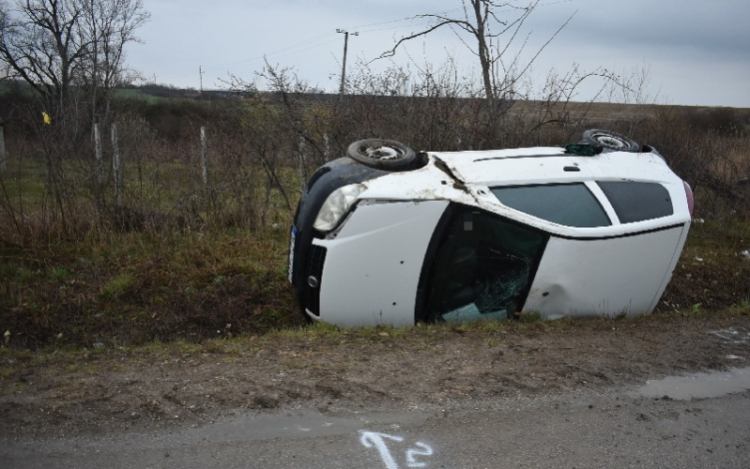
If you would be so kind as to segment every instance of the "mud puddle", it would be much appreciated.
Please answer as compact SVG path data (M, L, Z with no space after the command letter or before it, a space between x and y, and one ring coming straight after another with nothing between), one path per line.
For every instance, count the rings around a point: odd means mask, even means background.
M656 380L650 380L635 393L643 397L657 398L666 396L676 400L683 400L715 398L730 394L743 392L750 389L750 368L733 368L727 371L719 371L707 373L699 373L683 376L674 376Z

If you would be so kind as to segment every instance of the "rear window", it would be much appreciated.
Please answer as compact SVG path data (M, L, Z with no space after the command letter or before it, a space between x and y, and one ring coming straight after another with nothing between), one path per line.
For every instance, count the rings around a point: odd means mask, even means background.
M665 187L657 183L652 183L625 181L610 181L597 183L610 201L621 223L629 223L658 218L669 216L673 214L673 205L669 193Z
M598 227L611 225L609 218L595 197L582 182L573 184L522 186L492 188L492 192L504 205L542 219L563 225L577 227Z

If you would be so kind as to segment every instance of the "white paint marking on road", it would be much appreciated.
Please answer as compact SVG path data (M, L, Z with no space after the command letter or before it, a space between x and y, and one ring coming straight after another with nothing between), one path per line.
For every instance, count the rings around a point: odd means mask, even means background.
M360 442L367 448L371 448L375 447L378 450L386 469L399 469L398 464L391 453L385 441L387 439L397 442L405 441L402 437L376 432L372 432L360 430ZM406 462L408 467L413 468L424 468L428 464L417 460L416 456L431 456L433 452L432 448L428 445L422 442L416 442L414 446L406 451Z
M415 456L431 456L433 452L431 447L421 442L416 442L415 446L420 448L418 449L412 448L407 451L407 461L408 467L425 467L426 463L416 461Z
M360 442L367 448L372 448L373 446L378 450L383 461L387 469L398 469L398 466L391 454L384 441L385 438L399 442L403 441L403 437L394 436L386 434L375 432L361 431Z

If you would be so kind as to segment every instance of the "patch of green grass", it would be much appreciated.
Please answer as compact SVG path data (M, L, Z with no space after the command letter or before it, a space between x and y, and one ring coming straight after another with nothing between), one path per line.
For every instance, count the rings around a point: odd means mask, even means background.
M115 94L116 98L123 99L135 99L144 101L149 104L154 104L164 99L166 99L157 96L146 94L141 91L137 89L116 89Z
M276 334L283 338L297 339L304 338L314 339L319 338L338 337L342 334L342 329L334 325L320 322L316 322L311 324L293 328L288 328L278 331Z
M67 280L71 278L71 272L68 268L56 266L57 267L52 267L48 269L48 275L51 279L59 281L63 281Z
M47 169L43 161L28 159L20 159L8 158L6 162L6 172L0 176L1 195L17 213L31 213L40 209L46 196Z
M130 273L123 273L116 276L103 285L101 289L101 294L103 299L110 299L115 298L123 294L133 284L134 276Z
M536 312L530 312L526 313L521 313L518 317L519 322L524 323L534 323L542 321L543 319L540 313Z

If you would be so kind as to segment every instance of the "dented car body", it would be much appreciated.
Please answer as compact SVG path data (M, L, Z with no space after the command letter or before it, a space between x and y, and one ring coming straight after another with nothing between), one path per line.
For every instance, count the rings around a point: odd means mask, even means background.
M559 146L481 151L419 153L409 166L394 171L344 158L326 164L313 175L302 194L292 229L289 276L304 316L340 326L382 325L409 326L421 321L467 321L485 318L503 319L534 312L549 320L564 317L634 315L652 312L670 279L686 239L691 220L692 196L688 185L672 172L659 152L646 146L622 151L604 146L587 156Z

